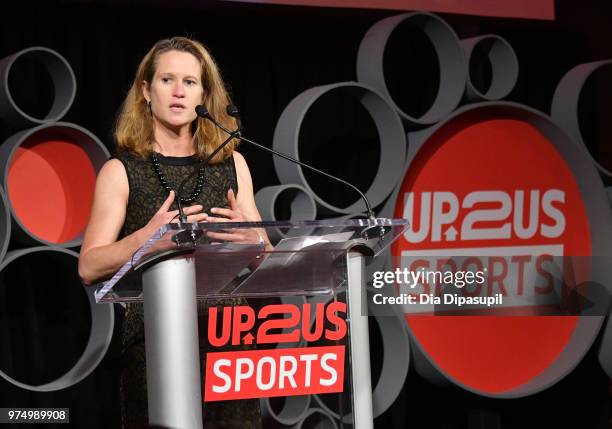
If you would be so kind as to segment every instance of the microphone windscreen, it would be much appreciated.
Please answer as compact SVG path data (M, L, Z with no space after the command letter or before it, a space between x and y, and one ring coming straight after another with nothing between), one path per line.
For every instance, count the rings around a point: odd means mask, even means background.
M231 104L227 106L226 110L227 114L233 117L237 118L239 117L239 113L237 108L235 105Z
M198 105L195 109L197 115L200 117L204 118L208 116L209 114L208 110L202 105Z

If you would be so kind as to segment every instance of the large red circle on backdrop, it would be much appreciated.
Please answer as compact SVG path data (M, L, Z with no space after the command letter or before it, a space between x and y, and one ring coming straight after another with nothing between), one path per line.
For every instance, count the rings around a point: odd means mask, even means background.
M552 239L538 234L528 239L520 239L513 232L510 239L462 241L460 237L454 242L432 242L430 234L423 242L411 243L403 236L393 244L393 256L399 256L402 250L440 250L440 255L444 255L444 249L479 247L497 247L535 245L563 245L564 255L576 255L587 256L591 254L591 242L588 218L574 175L553 144L531 124L521 120L493 114L488 116L481 111L457 116L437 130L425 143L411 163L398 194L394 217L404 217L404 196L406 192L452 191L460 201L471 191L500 190L513 196L515 190L558 189L565 192L565 203L560 207L566 219L566 228L559 237ZM447 376L466 387L483 393L498 394L510 391L534 379L553 363L569 342L578 322L578 317L521 317L405 316L409 327L426 356ZM411 227L418 229L420 208L416 203ZM482 222L479 226L489 228L501 226L501 222ZM466 213L461 209L455 226L458 231Z
M46 140L34 136L16 149L8 173L8 195L15 215L21 224L34 236L52 243L59 244L72 241L82 233L87 223L95 186L96 172L91 160L85 150L77 144L68 141Z

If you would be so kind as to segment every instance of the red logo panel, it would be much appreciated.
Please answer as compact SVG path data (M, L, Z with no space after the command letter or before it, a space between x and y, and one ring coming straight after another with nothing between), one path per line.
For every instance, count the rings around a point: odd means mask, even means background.
M345 346L328 346L324 347L316 347L207 353L204 402L213 401L253 398L343 392Z
M492 114L489 118L481 110L456 117L437 131L423 146L411 164L398 195L394 217L408 218L411 229L393 245L393 255L397 258L403 254L435 251L442 255L450 255L459 251L473 251L475 256L484 250L504 252L514 248L531 249L556 249L563 255L589 256L591 252L590 230L587 215L573 173L552 143L533 126L527 122ZM513 389L531 380L545 370L566 346L576 326L577 317L440 317L406 316L407 323L424 351L441 371L466 386L483 392L498 393ZM513 270L521 273L526 263L535 263L544 255L532 254L528 262L525 256L507 260L507 266L495 269L496 275ZM505 291L534 289L534 285L521 284L515 285L500 277L495 282Z
M204 393L204 402L252 398L343 392L345 345L329 346L256 350L243 350L212 352L207 354ZM269 304L256 311L250 306L210 307L208 321L208 341L214 347L236 346L242 344L296 344L300 342L313 343L318 341L335 342L343 340L347 334L346 313L346 303L338 301L328 303L304 304L300 306L293 304Z

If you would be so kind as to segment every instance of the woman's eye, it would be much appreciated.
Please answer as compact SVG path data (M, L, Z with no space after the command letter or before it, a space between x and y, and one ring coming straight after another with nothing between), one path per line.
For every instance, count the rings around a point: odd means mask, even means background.
M193 80L187 80L186 83L187 85L192 86L196 84L197 83Z
M161 77L161 81L164 83L167 83L171 81L171 79L167 77L163 77L162 79Z

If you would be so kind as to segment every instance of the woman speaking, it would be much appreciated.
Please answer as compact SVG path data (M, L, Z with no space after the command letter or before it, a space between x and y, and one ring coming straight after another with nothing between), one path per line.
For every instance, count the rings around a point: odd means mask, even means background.
M184 37L175 37L157 42L141 61L133 83L124 102L116 124L115 135L118 152L101 169L97 179L93 204L79 259L79 275L87 285L109 278L163 225L176 220L178 214L176 199L180 198L188 222L217 221L261 221L255 204L250 173L244 158L234 150L236 143L232 142L219 151L207 165L199 167L199 163L214 151L226 139L224 133L208 120L196 117L195 107L202 104L215 119L229 129L236 129L236 120L225 112L230 100L216 64L202 44ZM144 427L147 423L147 395L144 338L144 317L142 304L128 304L122 331L122 365L121 382L122 420L124 428ZM255 428L261 426L258 400L233 402L211 402L203 410L204 428ZM216 305L232 305L244 303L236 300L204 301L198 304L200 332L207 332L204 326L208 307ZM262 242L263 236L251 230L252 237L240 237L244 241ZM194 173L183 189L180 196L174 192L181 182ZM201 341L200 356L202 363L206 353L206 341Z

